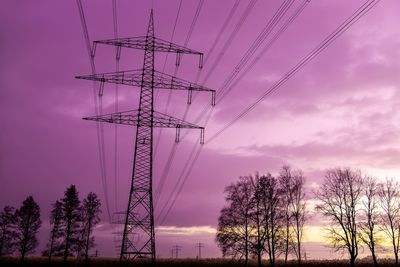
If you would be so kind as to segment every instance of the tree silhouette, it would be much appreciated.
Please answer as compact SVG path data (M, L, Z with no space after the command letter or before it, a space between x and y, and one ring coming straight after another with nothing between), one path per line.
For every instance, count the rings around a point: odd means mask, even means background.
M16 231L15 224L16 220L15 219L15 208L14 208L10 206L5 206L3 210L0 214L0 257L5 255L9 255L13 253L15 249L15 245L16 245L15 241L17 233Z
M302 253L302 248L303 230L306 219L306 205L304 188L305 180L303 173L299 170L294 171L288 166L283 166L280 172L278 180L279 180L279 185L282 196L282 206L284 217L284 228L283 243L284 263L287 264L289 254L294 253L297 259L299 265L301 265Z
M284 252L286 260L290 251L295 251L296 255L301 255L301 245L303 234L303 229L306 218L306 212L304 186L305 180L303 174L299 171L292 172L289 167L284 167L278 180L270 174L240 177L239 181L228 186L225 191L227 195L226 200L228 205L221 210L216 238L219 246L222 250L223 256L244 257L246 265L249 255L256 257L258 266L262 265L263 254L268 254L269 266L274 267L279 256ZM298 256L298 263L301 264L301 256Z
M65 264L69 255L73 255L71 253L77 251L78 242L79 238L79 224L81 219L80 212L80 202L78 194L75 185L71 185L65 192L64 197L61 201L62 205L62 211L64 218L62 226L64 239L63 248L64 246L64 253L63 258Z
M380 240L378 237L379 214L379 195L378 197L379 189L379 185L375 177L364 177L364 198L362 202L362 214L364 219L359 225L359 235L362 242L369 248L375 267L378 266L376 254L376 249L380 244Z
M100 200L94 192L90 192L84 200L83 199L83 204L81 208L82 214L82 224L81 235L83 243L80 247L78 255L83 247L86 262L88 258L88 253L90 248L94 247L94 237L92 234L93 229L100 221L99 215L101 211L100 208L101 204Z
M288 257L290 252L293 247L294 241L293 231L291 227L293 219L292 205L293 201L293 178L292 172L289 166L283 166L280 173L279 178L278 176L279 182L279 188L281 192L282 210L284 216L283 218L284 222L284 226L283 231L284 231L283 238L283 242L284 264L287 264Z
M224 190L227 194L226 199L228 206L222 209L218 221L218 228L216 240L222 250L223 256L230 256L235 257L239 256L245 258L245 265L247 266L249 256L250 218L250 214L254 204L252 200L253 198L253 194L251 180L247 177L240 177L238 182L230 185Z
M291 203L292 220L291 221L294 233L295 244L293 249L296 255L298 261L298 265L301 265L302 261L302 246L304 227L305 223L307 219L306 200L306 196L304 187L305 183L305 177L301 171L297 171L292 178L291 189L292 194Z
M332 225L328 227L329 239L331 242L332 247L338 250L347 250L350 257L350 266L353 267L358 254L359 244L357 228L357 219L360 213L359 207L363 188L363 181L360 173L347 168L343 169L338 168L329 170L326 173L325 179L316 194L316 196L320 203L316 207L322 214L330 219L332 223Z
M252 252L257 258L258 267L262 265L262 256L265 249L265 240L266 232L264 228L264 223L265 217L263 213L262 200L263 195L260 178L261 180L260 174L256 173L255 177L251 177L253 188L253 197L254 207L251 213L252 228L255 228L255 232L251 239L253 239L251 243L252 245Z
M62 229L62 224L64 216L63 214L62 203L62 202L58 200L52 205L53 207L50 216L50 223L52 228L51 229L49 240L46 250L43 253L44 256L48 256L49 260L49 264L50 263L53 255L60 255L63 248L62 243L63 232Z
M277 179L270 174L259 177L259 183L260 183L259 187L261 194L261 213L264 217L263 221L264 225L263 226L265 233L265 249L268 255L269 263L271 267L275 266L277 257L278 257L282 248L282 244L284 224L284 213L282 209L282 200Z
M38 244L38 241L36 236L41 225L40 214L40 208L38 204L34 200L32 196L28 196L23 202L21 207L16 211L16 223L17 235L17 248L21 255L21 261L23 261L26 255L34 251Z
M386 179L385 183L381 184L379 192L380 204L383 211L382 216L382 229L386 234L389 238L392 244L396 265L400 264L399 263L399 254L400 232L400 204L399 206L400 198L400 184L392 179Z

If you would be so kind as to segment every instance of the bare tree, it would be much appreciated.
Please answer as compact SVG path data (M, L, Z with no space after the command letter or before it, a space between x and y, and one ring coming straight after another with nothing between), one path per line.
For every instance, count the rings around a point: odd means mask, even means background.
M223 257L242 258L244 255L246 237L245 236L245 231L246 231L241 223L237 218L238 218L234 209L230 205L229 207L225 207L220 211L220 215L218 219L218 228L216 236L216 241L221 249Z
M239 181L231 185L226 188L227 195L226 199L229 205L221 210L218 229L216 239L222 250L224 256L240 256L245 258L245 265L248 261L249 254L253 255L257 258L258 266L262 265L263 254L267 254L269 262L269 266L274 267L277 259L282 253L286 253L286 261L290 250L296 250L301 256L301 246L305 216L305 207L304 178L301 172L291 172L289 167L285 167L286 176L278 179L274 177L270 174L241 177ZM299 246L293 247L295 242Z
M40 214L40 209L38 204L34 200L32 196L28 196L23 202L22 205L16 212L16 223L18 235L17 242L17 247L21 255L21 261L23 261L26 255L34 251L38 244L38 241L36 236L41 225Z
M294 250L296 257L298 261L298 265L301 265L302 261L302 245L304 225L307 218L305 188L304 190L305 179L303 174L301 171L297 171L293 176L291 184L291 206L292 218L291 222L295 240L294 245Z
M395 258L396 265L400 264L399 263L399 255L400 229L400 207L399 203L400 199L400 184L392 179L386 179L385 183L382 184L379 191L380 205L383 211L382 218L382 229L389 238L391 242L393 247L393 251Z
M306 219L306 205L304 188L305 180L303 173L299 170L294 171L288 166L283 166L279 176L279 184L282 196L282 208L284 216L284 228L283 243L284 263L287 264L288 257L290 253L294 253L298 261L299 266L301 263L302 247L301 247L303 236L303 230Z
M320 203L320 204L315 208L332 221L332 225L328 228L329 240L331 241L332 247L338 250L347 250L350 257L350 266L353 267L358 254L359 244L357 229L357 218L360 213L359 207L362 194L363 182L360 172L351 170L348 168L343 169L338 168L327 171L322 185L316 193L316 196Z
M0 258L4 255L9 255L13 253L15 249L15 240L17 235L16 231L16 227L15 222L16 224L15 215L15 208L14 208L10 206L5 206L3 210L0 214Z
M293 200L293 179L291 170L289 166L283 166L279 176L279 189L282 195L281 200L284 224L284 228L283 229L284 233L283 238L283 242L284 264L287 265L288 256L291 251L291 248L293 248L293 232L291 227L293 218L292 206Z
M226 199L228 206L222 209L218 221L218 229L216 237L216 241L222 250L223 256L241 257L245 257L245 265L247 266L249 256L250 214L254 204L253 201L253 193L251 181L248 177L240 177L238 182L230 185L224 190L227 194Z
M266 232L264 227L265 223L265 217L263 213L263 199L265 195L264 190L261 179L265 179L257 173L255 177L251 177L253 188L253 192L254 206L250 216L252 221L252 228L256 228L250 239L252 254L256 255L257 261L259 267L262 265L262 256L265 249L265 244Z
M378 265L376 255L376 248L379 246L380 240L378 237L379 228L378 230L379 218L378 193L379 185L375 177L368 176L364 178L364 198L362 201L362 207L363 205L362 214L364 219L359 225L359 236L362 242L369 248L375 267L379 266Z
M260 177L259 182L260 183L259 188L262 193L261 198L261 205L262 209L261 212L264 218L263 219L265 235L265 249L268 255L269 262L271 267L275 267L276 260L281 250L282 246L281 242L283 233L282 230L284 227L284 217L282 213L282 207L281 196L279 188L277 179L268 173L267 175Z

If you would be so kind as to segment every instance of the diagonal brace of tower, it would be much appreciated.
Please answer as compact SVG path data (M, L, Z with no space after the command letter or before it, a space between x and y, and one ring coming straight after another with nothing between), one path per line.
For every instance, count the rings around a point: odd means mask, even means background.
M154 217L152 187L153 183L153 128L158 127L176 128L176 141L179 142L179 133L181 128L200 129L200 142L204 144L204 128L167 115L154 111L154 89L186 90L188 94L188 104L190 104L193 91L211 92L212 96L212 105L215 105L215 91L205 87L159 72L154 69L154 60L155 52L167 52L176 53L176 66L180 63L181 54L191 54L200 55L199 65L202 69L203 53L165 41L154 36L153 12L151 11L149 24L146 36L95 41L92 48L92 56L94 58L97 44L117 46L117 57L120 57L122 47L144 50L144 61L142 69L90 75L76 77L76 78L99 81L99 96L103 96L104 83L114 83L133 86L140 86L140 96L139 109L83 118L88 120L136 126L136 135L132 177L127 210L124 225L123 235L120 255L120 259L149 258L154 261L156 256L155 245Z

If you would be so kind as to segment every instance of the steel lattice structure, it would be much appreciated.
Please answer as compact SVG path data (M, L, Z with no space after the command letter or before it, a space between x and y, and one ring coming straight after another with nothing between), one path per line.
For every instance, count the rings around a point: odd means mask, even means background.
M188 101L190 105L192 91L212 92L212 105L215 105L215 91L210 89L154 70L154 60L155 52L171 52L177 54L176 64L179 65L181 54L195 54L200 56L199 67L202 67L203 54L199 52L165 41L154 36L153 12L151 11L149 23L146 36L141 37L125 38L97 41L93 42L92 55L94 57L97 44L113 45L117 47L117 56L119 56L121 47L131 48L144 50L144 58L143 69L81 76L75 78L100 81L99 95L103 95L104 83L114 83L132 86L140 86L140 96L139 109L83 118L88 120L136 126L136 137L133 170L128 205L124 225L120 259L143 258L151 258L154 262L156 253L155 246L154 218L152 189L153 183L152 171L153 165L153 128L158 127L176 128L176 141L179 141L179 133L181 128L201 129L200 143L204 143L204 128L167 115L154 111L154 89L188 90Z

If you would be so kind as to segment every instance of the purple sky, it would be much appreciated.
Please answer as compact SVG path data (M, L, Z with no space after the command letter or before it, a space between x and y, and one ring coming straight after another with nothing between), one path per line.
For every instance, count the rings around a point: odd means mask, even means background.
M383 178L399 175L399 119L400 49L400 1L384 0L274 94L267 98L248 115L204 148L181 194L157 235L159 256L168 257L170 248L176 244L183 246L182 255L192 257L196 255L195 243L200 241L206 244L203 254L212 258L221 255L213 241L218 214L224 203L223 188L239 177L260 171L276 174L284 163L304 171L310 188L318 184L327 168L338 166L350 166ZM90 191L96 192L104 200L99 167L95 124L80 119L94 114L92 83L73 78L77 75L90 74L90 67L75 1L8 1L0 2L0 209L7 205L19 206L26 196L32 194L42 207L44 224L40 233L42 249L48 234L48 215L51 203L62 197L67 185L76 184L82 198ZM359 0L313 0L300 16L224 100L215 107L206 129L206 136L210 137L284 74L365 1ZM111 211L124 210L127 202L135 131L133 127L122 126L118 128L118 159L117 195L115 199L114 166L114 125L104 124L107 161L107 180ZM205 85L217 90L282 2L259 0ZM205 0L188 47L207 54L234 1L217 1ZM117 3L119 37L145 36L152 1L121 1ZM91 41L113 38L112 1L87 1L83 3ZM198 136L199 131L193 131L179 144L177 154L156 208L156 215L172 190ZM170 40L179 1L154 1L155 34L160 38ZM198 1L183 1L173 43L184 44ZM166 129L163 133L155 164L154 182L156 187L173 143L175 131ZM96 231L100 255L114 255L114 244L104 204L102 217L103 223ZM242 0L234 16L200 75L202 81L228 38L248 2ZM110 72L115 70L114 48L99 45L96 56L97 72ZM137 109L138 104L138 88L119 86L119 110ZM143 57L142 51L123 49L120 70L141 68ZM198 73L196 57L184 56L177 76L194 82ZM182 118L186 103L186 93L174 91L169 114ZM202 94L193 103L186 121L194 121L210 100L210 95ZM115 85L109 84L105 87L104 112L114 112ZM167 95L165 90L160 93L156 103L157 110L164 111ZM315 252L322 248L310 238L310 251L316 257L324 257ZM169 55L165 72L174 73L174 56ZM161 72L166 54L157 54L156 67Z

